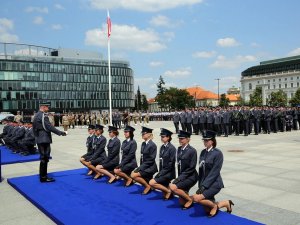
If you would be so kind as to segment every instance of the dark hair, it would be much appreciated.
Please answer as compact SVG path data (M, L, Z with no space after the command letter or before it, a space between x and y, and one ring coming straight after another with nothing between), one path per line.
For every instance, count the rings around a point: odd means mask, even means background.
M215 148L217 146L217 142L215 137L210 140L214 143L211 145Z
M119 131L112 131L112 133L116 136L118 136L119 135Z
M172 141L172 137L170 136L166 136L169 138L168 141L169 142L171 142Z
M134 135L133 131L129 131L129 135L131 140L133 140L134 136Z

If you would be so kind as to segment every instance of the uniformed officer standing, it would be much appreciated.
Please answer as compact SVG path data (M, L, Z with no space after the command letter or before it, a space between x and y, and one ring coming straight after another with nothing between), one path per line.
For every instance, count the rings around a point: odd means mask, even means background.
M178 112L176 110L173 116L173 122L175 127L176 133L178 133L179 127L180 116Z
M54 179L47 176L47 168L49 160L51 150L50 145L52 143L52 139L51 132L52 132L60 136L66 136L66 133L59 130L52 126L50 123L47 113L49 111L50 103L48 102L44 102L40 104L40 109L36 115L35 115L33 123L33 130L40 155L40 168L39 170L40 182L51 182L55 181Z

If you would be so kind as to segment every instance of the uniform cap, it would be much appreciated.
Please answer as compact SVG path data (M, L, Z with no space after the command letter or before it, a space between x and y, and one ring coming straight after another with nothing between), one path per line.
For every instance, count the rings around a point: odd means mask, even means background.
M181 130L179 130L178 137L179 138L190 138L191 134L191 133Z
M161 131L160 136L169 136L169 137L174 133L164 128L161 128Z
M215 138L216 134L216 132L209 130L204 131L202 133L202 138L203 136L202 140L209 140L213 138Z
M128 125L124 128L124 131L129 131L134 132L135 130L136 129Z
M142 126L142 131L141 132L142 134L147 133L152 133L153 129L146 127Z

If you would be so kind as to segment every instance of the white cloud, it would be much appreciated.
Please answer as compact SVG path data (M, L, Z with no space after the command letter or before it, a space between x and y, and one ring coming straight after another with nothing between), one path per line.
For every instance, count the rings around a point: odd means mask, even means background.
M34 18L33 23L39 25L40 25L44 23L44 21L43 17L39 16L38 16Z
M63 28L61 24L52 24L51 28L54 30L61 30Z
M172 26L172 24L169 18L165 16L161 15L158 15L154 17L153 16L149 23L154 26L170 27Z
M11 33L11 29L12 31L14 27L14 25L13 21L6 18L0 18L0 42L18 42L19 40L18 36L16 35Z
M288 53L288 56L293 56L300 55L300 48L297 48Z
M152 67L158 67L163 65L164 63L160 61L153 61L148 64Z
M111 41L111 45L114 49L121 50L121 49L128 50L132 50L140 52L156 52L165 49L166 47L157 33L152 30L148 29L143 30L138 28L134 26L113 24L112 28ZM102 30L98 29L93 29L86 31L85 38L85 43L86 45L106 47L107 43L106 24L103 24Z
M196 58L211 58L215 56L216 54L216 52L214 51L199 51L201 52L197 52L193 53L193 57Z
M34 12L39 13L43 13L47 14L49 12L47 7L38 7L30 6L26 8L25 11L25 12L32 13Z
M217 45L221 47L234 47L240 45L240 43L239 43L233 38L224 38L222 39L223 38L217 40Z
M181 68L173 71L169 70L165 72L164 72L163 76L173 78L186 78L190 76L191 75L191 71L192 71L190 67L184 67L186 68Z
M163 33L164 39L164 40L169 41L173 40L175 37L175 33L173 32L165 32Z
M60 4L55 4L54 7L59 10L64 10L65 8Z
M261 46L257 43L255 42L254 42L252 42L251 45L251 47L255 47L256 48Z
M99 9L105 9L122 8L131 10L142 11L151 12L155 12L163 10L170 9L178 7L189 6L201 3L204 1L202 0L129 0L131 1L125 0L89 0L90 5L92 8Z
M244 56L240 55L233 57L235 58L229 59L222 55L220 55L216 58L218 59L212 64L209 66L216 68L233 69L237 68L243 64L244 63L252 62L257 61L257 58L255 56L249 55Z

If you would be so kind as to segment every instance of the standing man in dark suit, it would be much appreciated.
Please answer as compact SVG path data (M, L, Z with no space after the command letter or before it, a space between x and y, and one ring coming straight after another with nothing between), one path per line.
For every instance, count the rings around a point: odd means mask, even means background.
M180 112L180 122L182 130L186 131L184 130L186 130L186 125L185 127L186 121L186 117L185 110L182 110L181 114Z
M186 114L186 131L192 134L192 122L193 118L192 117L192 113L190 109L187 109Z
M199 113L197 109L194 109L192 112L192 121L193 131L197 136L199 133Z
M179 127L180 116L178 112L176 110L173 116L173 122L175 127L176 133L178 133Z
M223 123L224 133L225 137L228 137L229 133L229 128L231 119L231 115L228 109L225 109L225 110L222 115L223 117Z
M60 136L66 136L66 133L59 130L52 126L50 122L47 114L49 110L50 104L49 102L44 102L40 104L40 108L38 112L35 116L33 122L33 130L36 141L40 155L40 166L39 170L40 182L51 182L56 181L52 178L47 176L47 168L50 156L50 154L51 150L50 145L52 142L52 138L51 133L54 133Z

